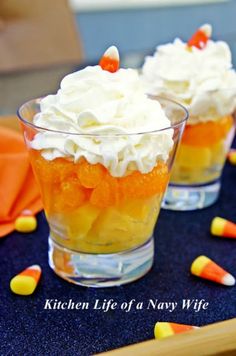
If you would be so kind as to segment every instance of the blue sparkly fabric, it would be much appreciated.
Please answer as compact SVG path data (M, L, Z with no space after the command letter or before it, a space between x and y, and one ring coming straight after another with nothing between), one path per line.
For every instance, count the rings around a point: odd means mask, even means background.
M70 284L56 276L48 266L47 257L47 245L48 227L42 212L38 216L38 230L31 234L22 234L15 232L0 240L0 259L1 263L0 282L0 355L78 355L85 356L153 338L153 329L156 321L170 321L200 326L231 318L236 317L236 287L226 287L192 276L189 271L191 263L195 257L204 254L210 257L231 273L236 276L236 240L224 239L211 236L209 232L210 223L213 217L219 216L236 221L236 167L227 163L224 171L220 198L214 206L203 210L191 212L181 212L161 211L155 233L155 263L151 271L142 279L121 287L98 289L85 288ZM42 278L33 296L23 297L12 294L9 288L9 281L16 274L31 264L39 264L43 270ZM88 302L90 309L76 310L44 310L45 299L56 299L63 302ZM207 309L197 312L193 309L182 310L182 299L199 300L203 299L209 304ZM177 308L172 312L165 309L146 309L150 299L160 302L178 302ZM97 298L101 302L111 299L117 303L118 309L106 311L92 309ZM130 311L120 310L121 303L136 299ZM143 309L136 309L137 302L143 302Z

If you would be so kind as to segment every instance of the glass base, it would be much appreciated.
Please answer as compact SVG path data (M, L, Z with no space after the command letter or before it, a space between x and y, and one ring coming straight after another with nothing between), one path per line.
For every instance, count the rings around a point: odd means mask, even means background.
M49 265L57 275L70 282L78 285L90 287L109 287L122 285L138 279L147 273L152 268L154 253L154 241L153 236L144 244L134 249L118 253L108 254L93 254L81 253L65 248L58 244L49 236Z
M210 206L215 203L218 198L220 190L221 185L219 180L203 185L187 185L189 186L182 185L178 185L170 184L167 190L164 198L162 204L162 208L167 210L184 211L188 211L206 208L206 207Z

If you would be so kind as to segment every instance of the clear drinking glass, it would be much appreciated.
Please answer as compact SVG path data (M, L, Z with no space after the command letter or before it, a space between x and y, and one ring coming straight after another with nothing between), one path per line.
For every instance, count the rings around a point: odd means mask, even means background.
M235 118L234 113L236 105L236 90L222 89L202 93L202 98L198 98L202 103L202 107L197 109L202 113L197 115L189 109L189 119L184 131L170 179L170 183L161 207L172 210L192 210L204 208L213 204L218 198L221 186L221 177L227 154L235 134Z
M162 198L168 184L170 172L179 140L183 131L188 114L184 107L169 100L157 98L171 121L171 127L162 130L151 132L143 132L136 134L119 134L85 135L49 130L33 125L34 115L40 111L40 99L33 100L26 103L19 109L18 114L23 129L25 141L30 153L32 166L41 191L46 217L50 227L49 242L49 264L56 274L69 281L80 285L98 287L120 285L135 280L148 272L153 265L154 245L153 232L160 209ZM35 136L46 132L49 138L75 136L78 143L83 145L84 140L97 142L101 139L110 145L110 150L115 142L142 139L148 144L153 143L164 144L159 138L161 133L162 140L168 132L172 134L174 143L167 162L158 160L155 167L150 173L142 174L138 171L126 172L125 176L118 178L111 176L107 169L100 164L91 165L84 158L76 164L68 158L59 158L49 161L42 156L41 151L31 148Z

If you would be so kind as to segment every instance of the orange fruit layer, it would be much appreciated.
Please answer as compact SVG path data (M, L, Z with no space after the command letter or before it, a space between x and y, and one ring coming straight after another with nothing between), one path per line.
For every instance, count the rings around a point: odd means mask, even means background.
M61 197L60 202L60 203L62 207L66 205L70 210L70 208L73 210L84 203L86 200L86 195L87 190L83 188L77 178L71 177L69 177L68 179L61 183L59 197Z
M131 175L124 177L120 179L120 183L121 193L123 197L132 198L141 198L150 197L158 193L161 193L165 191L169 179L168 168L166 164L162 162L158 162L157 166L149 173L143 174L138 171L134 171Z
M232 116L226 116L221 119L217 121L209 121L205 123L201 123L193 125L187 125L184 131L182 139L182 143L187 145L203 147L207 147L212 145L216 143L220 140L225 138L227 134L234 124Z
M51 161L44 159L41 155L40 151L36 151L32 150L30 152L33 163L33 167L35 171L36 175L40 180L44 182L57 183L64 181L66 179L71 176L76 176L74 169L74 163L68 160L61 158L57 158Z
M85 160L78 164L78 169L77 174L80 181L83 186L87 188L95 188L102 180L105 175L106 171L106 169L100 164L93 164L95 165L90 164Z
M79 163L75 164L63 158L58 158L52 161L48 161L43 158L39 152L33 152L32 158L34 169L40 184L46 210L51 211L72 211L88 201L95 206L102 208L115 205L122 201L132 198L146 198L165 191L169 178L168 168L165 163L159 162L150 173L145 174L135 171L129 175L124 177L118 178L111 176L107 169L100 164L90 164L83 159Z
M94 205L98 207L103 208L109 206L115 205L121 201L120 186L120 182L123 178L116 178L110 175L107 170L106 176L105 174L103 181L101 181L99 185L94 189L91 195L90 202Z

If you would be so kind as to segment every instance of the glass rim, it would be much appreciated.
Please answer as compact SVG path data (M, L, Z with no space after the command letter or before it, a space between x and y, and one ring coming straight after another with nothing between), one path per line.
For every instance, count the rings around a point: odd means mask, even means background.
M119 133L85 133L71 132L59 130L51 129L39 126L31 122L24 118L21 112L25 106L34 103L39 104L44 97L41 97L34 99L29 100L22 104L17 110L17 115L20 121L27 126L37 130L49 132L70 135L89 137L111 137L132 136L148 134L153 134L175 128L181 126L185 122L186 122L189 117L189 113L185 106L178 102L174 100L157 95L147 94L153 100L159 99L164 100L170 102L175 105L182 109L183 113L183 118L176 123L170 125L170 126L155 130L139 132Z

